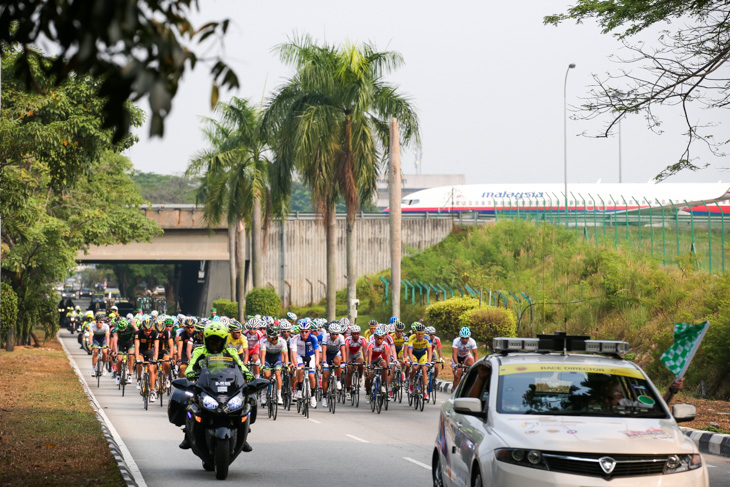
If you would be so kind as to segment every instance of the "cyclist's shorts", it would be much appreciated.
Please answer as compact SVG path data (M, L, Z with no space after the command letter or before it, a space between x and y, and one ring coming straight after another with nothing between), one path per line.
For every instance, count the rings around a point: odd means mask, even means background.
M108 346L106 342L106 335L94 335L93 338L92 347L95 348L107 348Z
M423 353L419 354L415 352L413 352L413 356L417 359L417 363L419 364L423 364L427 363L428 354L424 351Z
M326 355L326 359L327 363L331 364L333 363L335 358L337 357L341 357L341 354L339 350L337 352L332 354L328 353Z
M253 347L249 347L249 355L258 354L260 354L260 344L258 343Z
M281 370L283 364L281 360L275 361L269 361L267 358L264 363L264 370Z
M149 350L141 351L140 354L140 358L144 361L152 361L154 358L154 350L152 349L147 349Z
M387 363L383 357L376 357L378 358L374 358L372 362L372 365L376 366L385 367L387 366Z
M310 375L315 373L313 366L314 368L314 357L313 355L307 356L303 356L297 355L297 364L301 367L305 365L305 364L311 367L312 367L309 371Z
M351 361L353 362L359 359L364 359L363 351L361 350L360 350L355 354L350 354L349 357L349 361Z
M121 353L133 353L134 351L134 340L128 340L130 341L123 342L119 342L118 345L118 351Z

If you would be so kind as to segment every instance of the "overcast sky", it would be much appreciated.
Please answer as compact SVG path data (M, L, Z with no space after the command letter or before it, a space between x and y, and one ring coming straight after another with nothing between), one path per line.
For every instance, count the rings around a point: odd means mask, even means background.
M467 175L467 183L563 182L563 85L568 64L578 65L568 75L567 94L568 105L579 106L593 80L590 76L619 68L608 56L625 53L613 36L601 34L595 24L543 26L543 16L564 11L574 2L558 0L529 0L501 2L453 1L372 1L361 3L334 1L290 1L201 0L199 21L231 18L231 26L225 40L226 59L239 75L241 90L221 93L222 102L234 96L260 101L292 73L270 50L297 31L331 43L371 41L381 50L396 50L403 55L406 65L388 77L418 108L423 137L422 174L456 173ZM194 153L203 147L200 118L212 115L209 105L211 83L206 65L199 64L193 72L187 73L166 122L164 138L149 139L147 125L139 130L140 142L127 153L138 171L181 175ZM659 137L648 130L641 115L633 116L622 123L623 182L646 182L681 156L685 144L683 120L678 110L661 111L665 133ZM602 123L568 120L568 182L618 182L619 138L599 139L577 135L599 130ZM694 149L698 164L710 163L710 168L698 173L688 173L668 179L673 182L691 181L702 182L730 181L729 160L713 156L698 144ZM403 172L414 173L415 153L403 153ZM709 119L710 115L698 110L692 117ZM714 120L728 119L726 113L714 113ZM148 110L146 99L139 106Z

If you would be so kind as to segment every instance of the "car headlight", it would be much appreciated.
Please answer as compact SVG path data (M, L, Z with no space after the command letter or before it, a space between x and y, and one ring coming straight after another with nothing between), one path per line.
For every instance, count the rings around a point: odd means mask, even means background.
M202 397L202 403L205 408L210 410L214 410L218 408L219 403L213 398L210 396L206 394L202 394L201 399Z
M235 410L240 409L243 405L243 396L240 392L239 394L230 399L227 404L229 409L231 410Z
M678 473L696 469L701 467L702 463L701 456L698 454L670 455L665 463L664 474Z
M540 451L536 450L515 449L509 448L504 448L495 450L495 457L498 461L531 468L543 469L547 469L547 466Z

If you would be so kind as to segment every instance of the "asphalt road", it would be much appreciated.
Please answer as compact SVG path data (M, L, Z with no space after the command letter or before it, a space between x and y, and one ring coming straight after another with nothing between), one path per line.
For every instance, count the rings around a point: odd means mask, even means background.
M371 412L362 395L359 409L339 404L334 415L320 407L311 411L309 420L298 414L293 407L289 412L280 409L277 421L271 421L260 409L258 419L252 427L249 440L254 452L240 455L230 467L228 482L245 481L249 487L280 485L340 485L348 480L369 485L389 485L395 481L399 487L430 485L430 456L436 432L439 409L446 395L441 393L436 405L428 404L423 412L415 411L406 404L393 404L379 415ZM208 481L216 482L213 473L204 471L199 459L189 451L179 450L178 445L182 438L182 431L167 421L167 396L162 407L157 403L150 404L148 412L144 410L141 397L133 385L128 387L124 398L110 377L103 377L99 389L91 375L91 358L76 344L76 337L62 330L61 336L96 398L124 441L148 485L182 487ZM712 487L730 487L730 458L706 455Z

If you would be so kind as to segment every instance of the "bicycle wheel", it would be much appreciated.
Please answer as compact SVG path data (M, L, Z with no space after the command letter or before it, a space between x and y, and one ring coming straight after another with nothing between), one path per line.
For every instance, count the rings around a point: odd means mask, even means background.
M384 398L384 394L381 392L377 392L376 396L377 400L376 398L377 406L376 404L377 413L380 414L383 407Z
M100 386L100 379L102 375L102 361L101 363L102 358L98 356L97 359L96 369L97 385L98 389Z
M158 383L157 387L158 391L157 394L160 405L160 407L163 407L163 397L165 393L165 377L163 372L158 369L157 383Z
M128 374L128 369L127 365L126 360L123 360L121 365L122 369L122 373L120 377L120 383L122 394L123 398L125 394L125 388L127 380Z
M311 395L311 391L308 377L305 377L304 382L303 390L302 409L303 415L307 418L309 418L309 406Z
M276 395L274 395L271 400L272 408L273 409L272 418L275 421L277 419L278 411L278 404Z
M360 384L360 376L357 370L353 372L353 384L354 406L359 407Z
M143 374L143 379L142 390L144 409L148 411L149 395L149 377L145 371Z
M414 397L414 391L411 389L415 386L413 386L413 380L409 379L406 383L407 390L407 394L408 404L409 407L413 405Z

